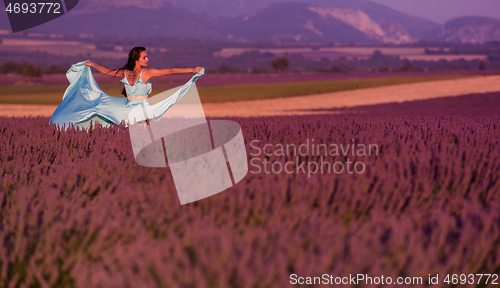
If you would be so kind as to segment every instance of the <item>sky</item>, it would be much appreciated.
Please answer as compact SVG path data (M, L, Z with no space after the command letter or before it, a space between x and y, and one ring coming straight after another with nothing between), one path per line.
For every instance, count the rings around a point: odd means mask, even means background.
M477 16L485 16L500 19L500 0L371 0L373 1L387 6L399 11L412 15L421 17L435 22L441 24L450 19L466 15Z

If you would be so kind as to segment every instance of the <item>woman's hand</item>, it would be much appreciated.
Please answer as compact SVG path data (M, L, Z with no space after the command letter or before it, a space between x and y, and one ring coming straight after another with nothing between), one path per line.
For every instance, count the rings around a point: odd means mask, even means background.
M194 73L199 73L202 69L202 67L198 67L194 68Z
M89 66L92 67L94 66L94 63L90 61L86 61L85 63L85 67Z

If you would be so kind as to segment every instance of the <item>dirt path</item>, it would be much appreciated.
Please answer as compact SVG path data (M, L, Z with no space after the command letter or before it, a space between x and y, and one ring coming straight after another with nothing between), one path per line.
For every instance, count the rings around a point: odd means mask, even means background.
M313 95L265 100L245 101L221 103L207 103L202 105L206 116L214 117L235 116L247 117L254 116L285 115L324 114L326 112L316 112L307 110L347 107L418 100L422 100L441 97L454 96L478 93L500 92L500 76L481 76L472 78L415 83L347 91ZM16 117L31 116L51 116L57 106L53 105L31 105L1 104L0 109L0 116Z
M442 97L463 95L477 93L484 93L500 91L500 76L488 76L463 79L426 82L396 85L331 93L277 99L219 103L209 103L203 104L204 112L210 116L256 116L279 115L323 114L326 112L316 112L307 110L347 107L352 107L356 106L429 99Z

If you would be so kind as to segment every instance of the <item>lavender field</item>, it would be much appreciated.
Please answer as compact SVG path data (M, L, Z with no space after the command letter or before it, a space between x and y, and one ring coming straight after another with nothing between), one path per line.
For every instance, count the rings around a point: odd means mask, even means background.
M93 129L89 133L71 129L63 132L48 124L48 118L0 118L0 287L320 287L325 285L291 285L290 274L302 277L329 275L347 277L351 274L366 274L373 277L423 277L425 282L429 275L439 275L439 283L430 287L449 287L443 282L445 274L498 274L500 270L500 93L428 100L417 103L387 104L346 110L337 115L245 118L227 118L241 124L247 150L250 173L232 188L204 200L181 206L169 169L147 168L135 164L127 130L122 127ZM324 143L327 147L354 145L376 145L378 153L369 155L348 152L333 156L321 150L305 155L280 153L279 145L298 145L308 143L310 149ZM364 172L326 171L311 173L309 168L320 162L363 163ZM491 287L498 285L479 283L467 287ZM341 285L345 287L385 286L361 284ZM286 166L292 173L277 170Z

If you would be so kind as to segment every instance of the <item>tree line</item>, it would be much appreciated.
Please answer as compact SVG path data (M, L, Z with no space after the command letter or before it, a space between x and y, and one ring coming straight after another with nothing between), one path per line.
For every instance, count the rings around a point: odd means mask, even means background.
M39 65L35 65L30 63L26 63L9 61L0 65L0 74L15 74L22 75L28 78L30 82L32 78L42 77L44 73L45 74L65 74L68 69L60 65L53 64L48 66L44 69Z
M444 60L436 61L412 61L395 56L382 54L378 49L367 59L347 59L344 57L334 60L325 58L318 62L315 72L324 73L368 72L395 72L416 71L479 70L498 69L500 66L500 61L482 60L460 60L448 61ZM44 69L39 65L29 63L9 61L0 65L0 74L14 74L23 75L31 81L32 78L39 77L45 74L65 74L68 68L58 64L49 65ZM291 54L289 55L275 58L270 57L267 63L276 73L281 74L291 67L292 72L298 72L294 70L294 66L302 66L308 63L301 54ZM262 62L261 65L243 70L235 66L224 64L215 68L207 68L208 73L224 74L237 73L273 73L268 68L262 67ZM245 57L245 55L241 55L238 57Z

